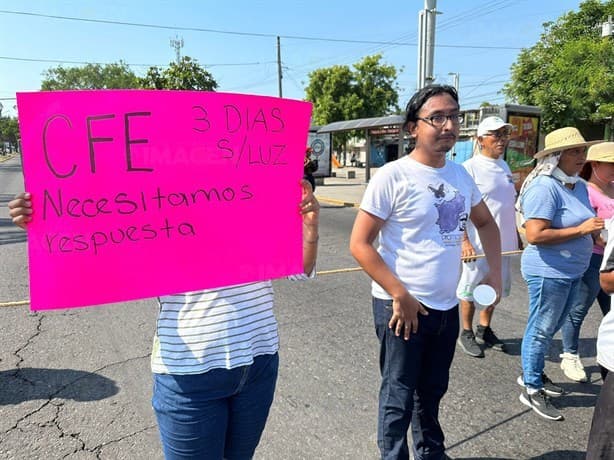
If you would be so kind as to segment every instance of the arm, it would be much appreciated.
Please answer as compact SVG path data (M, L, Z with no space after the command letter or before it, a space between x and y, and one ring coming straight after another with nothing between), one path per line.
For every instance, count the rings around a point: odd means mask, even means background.
M303 267L304 273L309 274L313 271L316 262L319 236L319 204L313 193L311 186L307 180L301 180L302 193L302 197L300 205L300 210L303 222Z
M607 294L614 294L614 228L613 223L610 223L608 230L608 241L604 253L604 257L600 269L600 281L601 287Z
M359 209L350 238L350 249L351 253L368 275L388 292L393 299L393 314L389 324L389 328L394 328L397 336L399 336L404 327L404 338L408 340L411 332L417 332L418 326L418 313L428 315L427 311L407 290L403 284L394 274L385 263L372 244L384 224L384 220Z
M13 200L8 203L9 213L12 219L13 223L23 229L26 229L27 224L32 221L32 215L33 211L32 208L31 195L28 193L19 193Z
M497 293L497 303L500 297L502 288L501 261L501 246L499 229L488 208L484 202L480 201L476 206L472 207L470 217L477 230L489 267L489 274L484 278L484 282L492 286Z
M569 240L598 232L604 228L604 219L597 217L591 217L577 226L557 229L551 227L551 221L544 219L539 219L535 218L527 220L525 224L526 234L527 241L531 244L558 244Z
M476 255L475 249L471 243L470 238L469 240L468 235L466 229L463 233L461 248L461 257L463 258L463 262L470 262L475 261L475 258L471 258Z
M608 294L614 294L614 271L610 271L608 272L600 272L600 284L602 289Z

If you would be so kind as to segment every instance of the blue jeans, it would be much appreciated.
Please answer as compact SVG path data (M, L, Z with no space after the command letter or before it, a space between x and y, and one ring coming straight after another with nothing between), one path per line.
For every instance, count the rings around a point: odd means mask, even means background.
M572 306L561 329L562 335L563 352L578 354L578 349L580 329L584 319L595 300L600 290L599 275L599 269L604 255L593 253L590 260L590 264L583 276L579 288L579 293L576 301Z
M166 460L175 459L230 460L251 459L262 434L273 398L278 371L279 358L278 354L257 356L252 365L230 369L214 369L202 374L188 375L154 374L153 405L157 419Z
M570 279L546 278L522 274L527 284L529 297L529 315L521 347L523 373L525 386L531 389L539 389L543 388L542 375L545 364L545 354L549 349L553 336L562 326L571 308L575 303L579 292L580 278Z
M455 344L459 330L458 306L446 311L440 311L427 308L429 316L419 315L419 325L417 334L412 334L407 342L402 336L398 337L387 327L392 314L392 301L373 298L373 308L375 328L380 344L380 370L382 377L379 399L378 430L378 444L383 460L405 460L409 458L407 432L411 423L412 430L414 458L418 460L429 459L438 460L444 458L444 435L438 420L440 400L448 390L449 372L455 350Z

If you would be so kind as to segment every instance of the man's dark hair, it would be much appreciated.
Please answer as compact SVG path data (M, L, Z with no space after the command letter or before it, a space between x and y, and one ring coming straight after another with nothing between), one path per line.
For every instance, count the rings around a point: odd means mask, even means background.
M454 87L447 85L431 85L423 88L418 91L412 96L407 105L403 127L407 129L409 122L416 122L418 119L418 113L427 100L434 96L442 94L449 94L455 101L458 105L458 95L456 90Z

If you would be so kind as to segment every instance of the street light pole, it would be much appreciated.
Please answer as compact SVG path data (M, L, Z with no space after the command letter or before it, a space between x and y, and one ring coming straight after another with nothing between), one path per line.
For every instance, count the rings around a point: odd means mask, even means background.
M458 94L459 88L459 73L449 72L448 75L453 76L453 85L457 92Z
M437 4L437 0L424 0L424 9L419 12L418 25L418 35L419 35L417 56L418 58L417 81L418 90L433 83L434 79L433 71L434 63L435 29L435 23L437 11L436 8Z
M283 97L282 86L282 81L283 77L281 59L281 53L280 36L277 36L277 55L278 77L278 95L281 99Z

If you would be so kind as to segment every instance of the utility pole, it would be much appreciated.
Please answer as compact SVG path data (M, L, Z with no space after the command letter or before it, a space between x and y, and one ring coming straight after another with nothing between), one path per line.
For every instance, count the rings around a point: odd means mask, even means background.
M283 78L281 60L281 53L280 38L281 37L277 36L277 54L278 76L278 94L280 98L283 97L282 86L282 80Z
M175 49L176 56L176 60L177 64L179 64L181 60L181 49L184 45L184 43L183 38L179 38L179 36L176 36L176 38L170 40L170 46Z
M607 21L601 24L601 36L603 39L610 38L614 38L614 26L613 19L610 14ZM604 140L614 140L614 117L608 117L605 122L604 135Z
M614 26L612 18L612 16L610 15L607 22L602 23L602 32L601 36L604 38L607 37L614 36Z
M424 9L419 12L418 25L418 33L419 37L418 48L418 61L417 82L418 90L433 83L434 79L433 71L434 61L435 32L436 14L438 14L436 7L437 0L424 0Z

